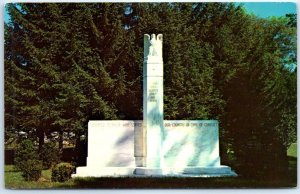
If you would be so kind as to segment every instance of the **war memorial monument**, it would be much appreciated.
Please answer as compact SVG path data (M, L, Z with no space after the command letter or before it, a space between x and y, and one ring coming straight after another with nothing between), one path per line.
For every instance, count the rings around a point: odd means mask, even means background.
M217 120L164 120L163 103L163 58L162 52L163 34L153 35L144 34L144 41L143 89L143 120L114 120L108 121L94 120L90 120L88 124L88 148L87 163L85 167L77 167L76 172L72 177L107 177L130 176L184 176L207 177L238 176L227 166L221 165L219 153L219 128Z

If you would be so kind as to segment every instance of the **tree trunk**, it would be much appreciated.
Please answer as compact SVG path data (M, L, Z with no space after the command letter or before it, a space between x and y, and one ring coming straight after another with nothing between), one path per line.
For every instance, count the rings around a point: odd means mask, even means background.
M62 152L63 146L63 130L60 130L59 133L59 151Z
M45 135L44 130L38 130L38 134L37 132L38 138L38 142L39 150L41 150L43 145L44 145L45 141L44 140Z

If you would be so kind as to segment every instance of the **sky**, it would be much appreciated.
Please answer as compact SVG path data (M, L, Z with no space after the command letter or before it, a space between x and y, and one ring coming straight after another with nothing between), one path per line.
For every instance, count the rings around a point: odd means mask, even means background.
M285 16L285 14L292 13L297 13L296 4L297 3L283 2L245 2L243 3L242 3L248 12L248 13L252 13L262 18L266 18L270 16ZM236 3L239 4L241 3Z
M244 2L242 3L248 12L248 13L252 13L262 18L266 18L270 16L284 16L285 14L292 13L297 13L296 4L297 3L285 2ZM9 16L5 10L4 17L4 21L7 22L8 22L10 17ZM241 4L237 2L236 4Z

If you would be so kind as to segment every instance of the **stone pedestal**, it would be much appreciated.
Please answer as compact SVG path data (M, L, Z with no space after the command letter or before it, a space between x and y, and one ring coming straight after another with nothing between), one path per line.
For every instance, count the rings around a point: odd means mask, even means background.
M163 71L162 48L162 35L152 35L150 40L150 35L145 35L144 40L144 51L145 49L143 72L143 132L144 136L145 148L144 153L142 154L144 158L136 158L144 162L140 167L135 169L135 174L142 174L146 175L155 174L162 174L161 166L162 152L161 152L163 132Z
M162 67L162 63L154 63L151 61L153 63L146 62L144 72L147 76L144 76L144 108L143 113L144 113L143 117L144 129L146 136L146 161L145 165L148 167L159 168L160 166L162 137L163 131L163 86Z

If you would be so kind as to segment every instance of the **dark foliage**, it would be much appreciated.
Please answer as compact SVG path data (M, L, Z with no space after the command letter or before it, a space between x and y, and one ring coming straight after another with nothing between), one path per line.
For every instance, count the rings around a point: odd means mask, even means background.
M36 181L41 177L41 173L43 168L42 162L38 159L38 155L37 150L34 146L32 141L28 139L21 142L17 150L16 149L15 165L16 169L21 171L22 175L26 181Z
M44 169L48 169L52 167L54 165L60 162L60 155L59 150L54 142L48 142L43 145L39 153L39 157L42 161L43 163L43 167Z
M64 182L70 179L72 174L74 171L74 166L68 163L61 163L54 166L54 168L52 170L51 180L54 182Z

